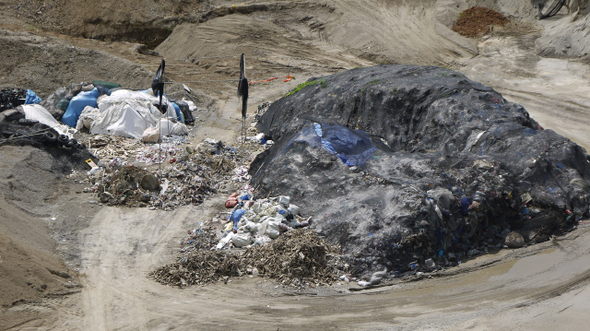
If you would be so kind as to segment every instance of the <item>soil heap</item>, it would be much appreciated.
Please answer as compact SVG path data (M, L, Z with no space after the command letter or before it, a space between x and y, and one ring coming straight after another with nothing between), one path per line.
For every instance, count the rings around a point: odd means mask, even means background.
M452 30L464 36L473 37L489 32L490 26L503 26L511 22L501 14L493 10L482 7L472 7L461 12L459 18L452 27Z

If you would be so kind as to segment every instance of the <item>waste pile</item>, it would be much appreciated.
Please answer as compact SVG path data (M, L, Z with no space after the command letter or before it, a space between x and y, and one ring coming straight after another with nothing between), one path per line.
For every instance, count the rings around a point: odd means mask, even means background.
M262 245L274 239L278 238L281 233L294 229L303 228L310 225L310 218L306 219L301 216L299 207L290 203L290 198L285 196L274 198L266 198L253 201L252 194L253 189L249 185L244 187L240 193L235 193L230 196L224 205L228 208L234 208L230 215L230 221L224 229L223 237L216 246L217 249L221 249L231 244L235 247L242 248L253 244L258 245Z
M170 143L166 144L142 145L135 151L128 150L127 159L121 156L101 161L89 174L93 186L86 189L87 193L95 193L101 202L108 205L125 205L131 207L147 207L170 210L182 205L202 203L207 196L219 190L234 186L239 180L232 180L236 171L244 168L247 161L248 152L237 150L229 146L225 146L219 141L208 139L194 148ZM94 137L90 139L88 143L92 148L98 150L97 154L112 156L113 144L100 145L106 140L104 136L99 138ZM140 166L160 164L166 160L166 166L147 169ZM127 139L107 137L115 141L130 141ZM99 152L105 149L110 149L109 154ZM134 144L133 141L126 144Z
M352 273L359 276L387 270L387 274L433 270L457 264L472 256L503 248L516 232L524 239L510 242L511 247L539 242L574 228L578 220L588 216L588 195L590 191L590 165L586 151L568 139L538 125L520 105L509 102L493 89L469 80L463 75L448 69L430 66L396 66L380 65L312 79L322 83L308 84L292 94L274 102L258 122L257 128L276 144L258 156L249 167L255 196L290 196L303 210L314 210L312 227L331 244L339 244L351 266Z
M245 185L237 192L231 194L225 203L225 207L232 211L220 213L211 220L200 222L196 228L188 231L187 237L183 240L180 252L184 254L174 263L160 268L151 274L158 282L178 286L204 284L214 281L223 280L227 282L229 277L237 277L245 275L264 276L278 280L282 285L305 286L316 286L322 284L330 284L345 273L348 267L340 253L340 248L336 245L329 245L314 232L304 229L309 226L311 217L306 219L301 216L299 207L291 203L287 196L265 198L254 201L252 186Z
M244 275L263 276L278 280L283 284L296 286L330 284L338 279L337 275L342 272L343 264L338 257L339 247L326 244L314 231L302 229L287 232L267 245L250 247L243 251L229 250L198 250L186 256L179 257L177 262L161 267L149 275L162 284L177 286L200 285L222 280L226 283L230 277L239 277Z

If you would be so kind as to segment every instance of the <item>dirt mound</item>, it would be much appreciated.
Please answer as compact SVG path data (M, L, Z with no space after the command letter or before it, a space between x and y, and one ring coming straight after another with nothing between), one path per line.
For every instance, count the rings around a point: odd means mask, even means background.
M490 31L490 26L503 26L511 22L501 14L493 10L482 7L472 7L461 12L459 18L453 26L452 30L464 36L473 37L484 34Z
M208 283L221 280L227 281L228 277L237 277L247 274L264 276L281 281L285 284L302 285L307 282L315 284L322 283L330 284L339 277L337 272L340 261L334 256L339 253L339 247L328 245L311 230L293 230L284 234L267 245L250 247L243 252L224 250L205 250L197 251L186 257L180 257L176 263L164 266L149 274L162 284L178 286L183 286Z
M79 284L75 278L76 273L64 265L64 261L56 254L56 243L50 234L45 223L55 221L49 218L47 205L57 203L62 195L69 195L70 184L64 185L63 181L73 168L80 168L83 161L73 158L71 154L58 149L24 146L2 145L0 149L0 225L0 282L4 285L0 286L0 307L6 308L79 291ZM0 316L3 327L8 327L22 318L32 318L39 313L27 311L8 313L2 309Z
M30 89L43 99L59 88L73 83L90 82L96 80L113 81L129 88L144 88L150 85L154 74L138 65L124 59L115 57L105 52L76 47L57 38L35 36L29 33L0 30L0 48L8 50L0 64L0 87L9 86L17 86Z

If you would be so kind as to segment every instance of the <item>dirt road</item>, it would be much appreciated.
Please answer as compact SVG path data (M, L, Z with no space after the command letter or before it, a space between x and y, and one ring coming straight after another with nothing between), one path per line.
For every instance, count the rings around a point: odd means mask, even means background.
M204 287L174 288L161 285L146 277L147 272L173 258L184 230L223 201L217 198L200 207L186 207L173 212L122 210L103 207L83 234L81 281L84 286L80 297L72 296L56 307L60 317L49 329L56 327L61 330L148 330L237 329L241 330L264 329L299 330L352 329L356 330L395 329L476 329L487 330L508 326L511 330L530 329L547 330L565 325L583 327L588 321L586 297L590 273L590 226L586 225L562 238L533 247L478 258L450 271L454 275L353 293L347 291L356 285L342 282L328 289L299 291L283 288L261 278L245 278ZM190 216L200 215L197 220Z
M67 296L52 297L11 306L2 312L25 317L0 324L0 330L155 330L298 329L411 330L499 329L524 330L582 329L589 323L590 225L582 224L579 229L561 238L531 247L483 256L447 271L445 276L358 292L347 291L356 285L343 282L330 288L299 290L281 287L263 278L245 278L203 287L175 288L164 286L146 277L150 270L174 260L183 234L200 221L211 217L222 206L225 195L216 196L199 206L186 206L171 212L96 206L91 198L72 188L55 201L50 199L31 218L58 219L47 222L60 242L59 249L71 266L77 268L82 288ZM510 100L521 104L544 126L590 148L590 103L589 66L577 60L540 58L533 46L543 26L500 31L490 37L474 41L454 35L444 23L444 17L456 17L459 10L476 1L368 1L362 6L351 0L286 4L282 10L256 10L217 16L198 25L189 23L177 26L166 41L155 50L168 59L195 58L246 52L250 80L293 74L297 78L291 82L275 81L251 86L250 114L262 101L273 101L310 77L383 62L445 65L460 71L472 79L493 87ZM33 82L35 73L42 72L49 91L72 79L85 79L93 73L76 54L87 54L82 48L96 49L103 62L115 65L101 71L105 78L122 76L126 83L134 82L135 73L144 80L148 79L147 71L154 71L161 58L137 53L133 44L60 37L54 44L52 35L41 38L27 36L19 49L46 44L60 62L71 58L76 72L49 80L50 65L33 56L25 69L11 62L3 66L1 84ZM206 84L187 84L201 95L198 125L193 133L194 143L208 137L234 142L240 123L234 82L213 82ZM211 60L204 59L170 67L169 78L176 81L229 79L238 65L234 58ZM500 7L522 13L524 8L500 0ZM38 235L35 240L52 249L46 236ZM211 1L211 5L232 7L228 1ZM126 60L133 63L124 71ZM13 69L20 77L10 76Z

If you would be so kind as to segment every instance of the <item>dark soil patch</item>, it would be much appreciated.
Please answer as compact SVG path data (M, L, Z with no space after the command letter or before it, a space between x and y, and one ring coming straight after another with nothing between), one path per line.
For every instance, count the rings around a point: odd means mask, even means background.
M484 34L490 31L490 26L503 26L511 22L501 14L488 8L480 7L473 7L462 11L458 19L453 26L452 30L464 36L473 37Z

